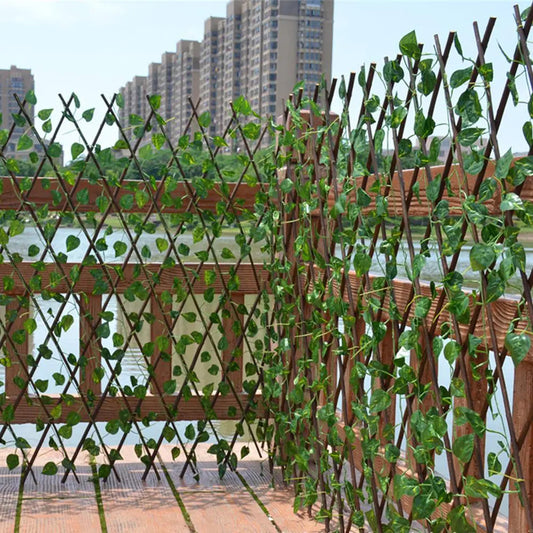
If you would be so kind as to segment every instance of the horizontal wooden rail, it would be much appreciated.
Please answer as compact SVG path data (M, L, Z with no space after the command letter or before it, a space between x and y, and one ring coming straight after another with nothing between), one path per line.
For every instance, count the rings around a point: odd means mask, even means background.
M493 315L494 324L499 350L503 347L510 322L515 319L520 298L507 295L489 304ZM443 324L451 322L451 315L445 307L437 316L436 311L437 302L444 288L436 287L437 298L432 298L430 283L421 283L421 296L431 297L431 306L426 318L428 326L432 326L436 321L436 334L440 334L440 330ZM409 306L409 318L414 317L415 307L409 298L412 297L412 284L409 280L394 279L392 287L399 313L403 315ZM482 314L477 322L473 334L485 339L486 346L490 349L495 349L490 336L486 336L486 325ZM359 293L360 287L363 280L352 271L349 273L352 295L355 299ZM515 329L519 331L529 328L527 318L523 318L516 324ZM386 296L382 307L383 316L389 318L389 296ZM465 288L464 292L469 295L469 305L471 313L476 305L472 293ZM466 337L469 330L469 324L460 324L461 333ZM333 281L332 286L338 295L340 288L338 281ZM342 296L345 301L349 302L346 285ZM526 359L533 363L533 350L527 355ZM369 276L370 285L378 277L374 275ZM380 299L380 292L373 292L371 296Z
M148 395L143 400L139 412L133 413L138 420L153 414L156 420L168 420L165 407L172 408L175 396L171 395L163 397ZM78 414L82 422L88 422L90 418L79 397L71 396L66 400L50 394L47 401L49 410L58 404L62 405L61 413L53 421L57 423L65 423L69 413L74 412ZM243 414L235 395L220 396L213 402L214 396L205 398L214 403L213 410L217 419L226 420L240 419ZM190 398L181 400L177 412L176 420L202 420L206 416L202 401L203 397L194 396ZM13 423L34 423L39 419L46 421L48 417L41 406L31 402L31 396L28 396L28 402L21 402L16 409L16 418ZM97 421L107 421L117 419L121 410L128 410L128 406L123 398L115 397L106 397L98 413L92 420ZM257 394L251 400L257 404L259 410L254 411L260 416L264 414L261 407L261 395ZM250 400L249 394L243 393L237 393L241 405L246 405ZM133 409L139 400L133 396L128 398L129 408ZM97 395L94 400L94 406L101 399ZM10 404L9 399L3 408L5 409ZM235 413L227 414L234 409Z
M204 194L197 194L192 184L181 181L176 183L176 187L167 195L163 197L164 190L153 189L149 192L146 184L137 180L124 180L118 189L111 190L116 197L109 207L111 213L119 211L146 213L155 206L165 214L191 212L190 202L192 194L196 194L194 204L197 209L215 212L218 202L227 202L228 198L233 198L233 205L238 210L253 210L260 186L253 186L246 183L228 183L225 194L217 182ZM98 199L102 195L110 200L109 194L100 183L94 183L84 179L73 186L64 181L60 184L56 178L36 178L27 192L20 193L20 188L24 178L17 178L17 184L11 177L0 177L1 190L0 199L0 209L19 209L23 203L31 203L38 207L46 204L51 212L71 210L71 204L65 200L65 191L69 195L73 207L80 213L97 211ZM478 176L466 174L462 171L460 165L455 164L450 167L447 175L448 183L442 199L448 202L451 213L459 213L466 197L474 188ZM415 198L410 205L409 212L410 216L429 216L433 209L426 197L428 180L427 171L422 168L416 170L407 169L402 172L405 190L410 190L415 178L420 187L418 193L420 200ZM399 173L395 172L388 185L382 185L378 188L381 194L387 194L389 216L401 216L402 210L400 178ZM367 189L374 187L376 175L371 173L368 177L353 177L353 192L348 195L348 201L356 201L356 189L361 186L364 180L368 180ZM533 201L533 176L528 176L523 184L520 196L523 201ZM500 213L501 191L496 190L493 198L484 202L490 214ZM441 177L445 174L445 165L431 167L431 181ZM134 198L136 191L147 191L146 201L139 205ZM492 176L495 171L495 162L489 161L486 176ZM336 200L332 191L327 201L331 207ZM364 212L369 212L375 208L374 198ZM82 203L77 199L79 194L86 191L87 195ZM286 176L286 169L282 169L278 172L281 180ZM319 172L326 175L329 171L326 167L320 167ZM383 184L388 181L385 176L379 176L379 183ZM131 198L131 205L123 200L128 194Z
M32 181L31 188L24 190L25 178L17 178L15 182L11 177L0 177L0 209L18 209L22 205L30 203L38 207L46 204L51 212L76 210L81 213L98 211L99 199L102 196L111 201L110 193L103 186L101 182L97 183L84 179L72 186L63 180L60 184L57 178L40 177ZM195 211L189 204L192 195L197 193L192 184L187 185L183 182L178 182L168 195L163 195L164 189L147 189L148 185L138 180L124 180L120 186L111 189L111 194L116 196L113 203L109 203L110 212L135 212L146 213L153 207L152 196L156 204L164 213L181 213ZM233 205L237 210L253 209L259 187L246 184L227 184L227 189L224 194L220 185L215 182L206 194L198 192L193 203L197 209L215 212L218 202L228 203L228 198L234 198ZM135 199L135 193L144 198L140 205ZM101 204L106 206L108 202Z
M183 283L185 289L187 281L194 284L194 293L202 294L208 287L205 282L206 271L219 272L209 286L219 293L223 291L234 270L239 282L238 287L232 293L255 294L267 289L267 273L262 266L253 266L249 263L241 263L236 269L234 263L219 263L220 271L211 263L199 263L187 262L182 266L164 267L160 264L146 264L141 266L130 262L124 266L112 263L83 266L77 263L64 263L60 267L52 263L35 264L24 262L15 266L7 264L0 265L0 279L10 277L14 283L3 293L10 295L22 294L36 275L40 277L40 288L57 293L65 293L69 291L69 286L74 287L74 292L92 294L95 288L95 279L100 279L105 282L110 279L117 283L112 292L109 286L108 292L124 293L133 281L140 281L147 289L151 281L157 293L175 290L177 281Z

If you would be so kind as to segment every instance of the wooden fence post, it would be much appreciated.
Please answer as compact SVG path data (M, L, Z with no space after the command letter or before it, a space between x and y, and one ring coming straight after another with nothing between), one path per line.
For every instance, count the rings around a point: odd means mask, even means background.
M171 332L169 331L165 321L165 316L169 317L166 321L171 322L170 313L172 305L161 302L161 294L150 295L150 312L155 317L150 327L150 340L154 345L154 350L151 357L151 364L154 369L154 373L150 387L152 394L158 394L157 389L164 393L163 384L172 379L172 369L171 358L172 348ZM160 346L159 337L167 337L168 341L166 350L161 350ZM164 359L160 356L161 352L165 352L169 354L169 360Z
M470 387L472 402L472 409L477 413L481 413L487 400L488 385L485 371L488 363L488 358L487 347L479 349L476 353L476 358L466 353L464 363L467 373L466 380ZM469 476L473 476L479 479L484 478L484 462L480 465L476 459L476 453L475 451L466 469L463 474L463 466L454 455L454 460L458 484L462 475ZM454 438L458 438L473 432L472 427L468 424L458 425L454 424L455 432ZM468 407L468 403L466 398L456 397L454 401L455 407ZM480 437L480 455L483 460L485 456L485 436ZM473 367L476 367L475 372Z
M387 325L387 329L384 337L380 344L380 362L390 368L392 374L394 357L397 350L397 338L394 331L393 325L389 322ZM391 440L387 433L388 430L394 427L396 416L396 396L392 394L390 407L380 412L379 427L379 437L384 444ZM383 390L388 390L391 386L392 377L386 378L379 377L377 381L376 385Z
M516 367L514 375L513 414L513 418L517 439L523 431L527 431L526 435L521 447L520 457L528 501L521 503L519 494L511 494L509 498L509 532L531 532L528 522L525 506L529 506L529 510L533 513L533 425L531 421L533 390L533 358L531 353ZM517 490L517 486L511 481L511 490Z
M10 360L10 366L6 366L5 373L5 389L7 397L12 397L18 395L21 391L20 387L15 384L14 378L18 376L23 378L25 382L28 376L22 371L19 359L28 355L29 347L29 342L28 333L24 331L24 338L21 344L16 344L8 341L8 335L12 339L15 332L20 330L24 330L24 321L29 317L29 308L26 308L26 312L22 312L24 308L19 309L19 300L15 295L6 306L5 325L7 329L11 323L10 333L5 336L4 344L8 356Z
M80 332L80 357L83 353L86 360L86 365L80 365L80 392L86 393L90 390L96 395L101 395L101 382L96 383L93 378L93 374L96 368L100 366L102 345L96 334L96 330L101 320L99 314L102 310L102 295L81 294L80 297L80 320L79 324Z
M224 310L228 312L223 314L222 324L228 344L228 347L222 351L222 357L224 365L223 371L223 375L232 382L236 392L242 392L243 374L243 340L242 336L243 324L242 315L238 314L234 309L232 303L236 306L244 305L244 294L240 293L233 293L231 296L231 302L228 301ZM240 323L240 331L236 332L234 329L234 322ZM240 366L238 369L227 371L236 365ZM240 338L240 342L237 342Z

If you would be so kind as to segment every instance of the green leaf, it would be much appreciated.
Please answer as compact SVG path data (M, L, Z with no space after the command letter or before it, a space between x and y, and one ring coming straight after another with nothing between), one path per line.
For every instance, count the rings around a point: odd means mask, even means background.
M231 250L226 247L224 247L221 252L221 257L224 259L234 259L235 257L235 256Z
M513 157L512 150L510 149L496 162L495 177L500 180L505 180L509 174L509 171L512 163Z
M187 313L182 313L181 315L187 322L191 323L195 322L197 317L196 313L192 312L185 312Z
M11 404L6 406L5 407L2 413L2 418L5 423L9 423L13 421L14 417L14 408Z
M499 486L489 480L485 479L477 479L472 476L468 476L466 479L464 491L465 491L465 495L474 498L488 498L489 494L490 494L498 498L501 496L502 492Z
M85 110L82 114L82 117L85 121L90 122L92 119L93 118L95 109L93 108Z
M486 63L478 67L478 71L480 75L481 75L485 82L489 83L493 81L493 64L491 63Z
M444 346L444 354L446 359L452 366L456 360L459 356L461 352L461 347L457 342L452 340Z
M76 142L71 145L71 155L73 160L77 159L83 152L85 148L82 144Z
M74 411L72 411L68 413L66 420L66 424L70 426L74 426L81 422L81 418L80 414Z
M372 262L372 257L367 253L361 252L357 252L354 256L354 260L353 260L355 272L358 277L362 276L367 273L370 269Z
M180 255L187 256L190 254L190 247L183 243L180 243L178 247L178 252Z
M198 117L198 121L199 125L203 128L208 128L211 123L211 115L209 111L205 111Z
M98 477L102 479L107 479L109 476L111 472L111 466L108 464L101 464L98 469Z
M426 263L426 257L422 255L419 254L414 257L412 268L412 274L413 278L412 279L416 278L420 276L421 272L424 267Z
M58 472L58 468L56 464L54 462L50 461L45 464L43 468L42 473L44 475L54 475Z
M19 457L17 454L9 454L6 459L7 467L8 465L9 470L13 470L14 469L18 466L20 462Z
M214 136L213 141L214 145L217 147L227 147L228 145L226 141L222 137L218 136Z
M429 519L434 512L437 506L437 503L431 493L427 492L425 493L416 495L413 500L413 519L417 520L424 519Z
M185 434L184 432L185 437L189 440L193 440L196 434L193 424L188 424L185 430Z
M20 114L16 113L13 113L12 116L13 120L18 127L25 127L26 123L25 117Z
M368 193L363 189L364 188L358 187L356 193L356 202L357 206L361 207L365 207L369 206L372 200Z
M466 128L460 131L457 137L458 143L462 146L468 147L473 145L480 137L484 133L485 129L472 127L473 128Z
M38 112L38 116L41 120L45 121L49 119L53 111L53 109L43 109Z
M171 451L172 459L175 460L178 458L181 452L180 448L176 446L174 447L173 447Z
M460 44L459 38L457 34L455 34L454 39L454 45L458 53L461 57L463 57L463 53L461 43Z
M163 383L163 390L165 394L171 395L175 393L177 387L176 380L169 380Z
M66 251L69 252L78 248L81 242L79 238L77 236L73 235L69 235L66 240Z
M167 425L164 429L162 434L165 439L167 442L171 442L174 438L176 436L176 432L175 431L171 426Z
M34 383L37 390L42 393L45 393L48 388L48 380L37 379Z
M113 146L113 150L124 150L128 149L128 144L126 140L124 139L118 139Z
M37 323L34 318L29 318L24 321L24 328L27 332L29 336L30 335L37 329Z
M105 428L108 433L113 435L118 433L118 432L120 428L119 421L117 420L112 420L108 422L107 423L105 427Z
M471 88L462 93L457 102L455 110L465 121L468 124L473 124L482 116L482 108L479 99L479 97L475 89Z
M27 135L23 134L19 139L17 145L17 151L21 151L28 150L33 146L33 142Z
M25 96L25 100L31 105L36 105L37 101L34 91L35 90L28 90Z
M87 188L85 188L77 192L76 196L76 200L82 205L88 205L89 203L89 192Z
M401 38L399 45L400 50L403 55L413 58L415 61L420 59L421 55L421 51L418 43L415 31L413 30Z
M432 93L435 88L437 80L436 74L431 70L431 60L424 60L429 62L427 69L421 70L421 81L418 83L417 88L419 92L426 96Z
M515 193L511 192L509 193L505 193L502 198L502 201L500 205L500 209L502 212L509 211L524 211L524 205L522 199Z
M450 86L454 89L460 86L466 82L471 78L473 67L469 67L467 68L455 71L450 78Z
M384 65L383 74L385 80L389 83L396 83L402 80L404 76L404 72L402 68L397 60L393 60L388 62Z
M486 427L484 422L480 415L476 412L466 407L460 406L454 410L455 419L456 425L462 425L468 422L472 428L477 436L481 438L484 434L486 430Z
M161 100L161 96L159 95L153 95L149 96L149 103L151 107L153 110L157 110L160 108Z
M370 401L369 407L371 412L380 412L388 408L391 404L391 398L389 394L385 390L381 389L377 389L373 391Z
M472 433L470 433L457 438L453 441L452 449L453 453L458 459L464 463L467 463L471 458L473 453L474 447L474 443L475 435Z
M416 299L416 303L415 310L414 314L416 318L425 318L429 312L431 305L432 300L428 297L422 296Z
M116 241L113 245L113 246L115 253L115 257L117 257L126 253L128 247L127 246L124 242L120 241Z
M494 251L492 246L482 243L477 243L472 246L469 254L471 267L474 271L480 271L485 269L489 267L496 259L496 255Z
M193 243L197 243L203 240L203 239L205 235L205 231L203 227L199 225L194 228L193 233Z
M435 122L431 117L425 118L422 111L418 111L415 116L414 130L416 135L421 138L424 139L428 137L433 133L435 126Z
M507 85L511 93L513 99L513 103L515 107L518 105L519 101L519 94L516 87L516 83L515 78L512 74L508 72L507 75L508 81ZM501 48L500 46L500 50L502 50Z
M152 136L152 143L156 149L156 150L160 150L165 144L166 141L165 136L161 133L154 133Z
M294 187L294 181L288 178L286 178L280 182L280 188L283 194L287 194L291 192Z
M133 207L133 205L134 199L132 194L125 194L125 195L121 197L119 202L120 206L123 210L130 211Z
M48 150L47 149L48 155L52 158L56 158L60 157L62 152L62 148L60 144L56 142L49 145Z
M420 492L420 488L417 480L411 477L404 475L396 474L394 477L394 499L399 500L403 495L410 496L415 496Z
M159 252L163 252L168 249L169 245L167 240L163 238L157 238L156 241L156 245Z
M527 176L533 175L533 156L526 156L515 161L514 167L516 171L516 175L513 181L513 185L518 185L522 184L525 180Z
M493 475L497 475L501 473L502 467L501 463L498 458L498 457L494 452L490 452L488 455L488 470L489 476Z
M242 95L238 97L233 101L233 107L235 111L236 114L242 114L246 116L251 114L252 110L250 105L248 101Z
M529 352L531 345L531 338L527 335L523 333L522 334L508 333L505 339L505 346L509 352L516 367L526 356Z
M258 139L261 133L261 127L260 125L255 123L250 122L246 124L245 124L243 128L243 135L247 138L253 140L254 140Z
M406 117L408 113L407 109L403 106L399 106L395 109L391 115L388 119L388 123L391 128L396 128L401 125L401 124Z
M9 228L9 236L12 237L22 234L24 231L24 225L19 219L15 219L11 221Z
M426 196L428 200L432 203L436 202L439 196L441 185L441 178L440 174L430 182L428 183L426 191Z

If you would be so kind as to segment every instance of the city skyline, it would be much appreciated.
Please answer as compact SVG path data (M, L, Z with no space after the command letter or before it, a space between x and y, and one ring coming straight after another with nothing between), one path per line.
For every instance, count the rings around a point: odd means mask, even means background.
M57 124L60 108L59 93L67 97L73 91L78 95L83 109L96 108L93 122L86 127L89 139L106 112L101 94L110 98L123 83L139 73L150 63L159 60L162 51L174 51L178 38L193 40L198 39L198 30L208 16L225 16L226 1L165 1L155 2L124 0L72 0L68 1L42 0L0 0L3 16L11 22L4 27L0 68L9 68L12 64L22 68L30 68L35 78L37 109L53 108L52 123ZM457 30L467 57L475 57L476 51L472 23L477 19L483 32L489 16L498 17L487 56L494 62L495 73L507 68L507 63L497 44L509 55L515 46L515 24L513 18L513 0L418 1L374 0L335 0L332 77L349 76L351 71L359 72L362 66L374 61L381 65L385 56L393 57L399 52L398 43L402 36L414 29L420 42L425 44L425 50L433 51L435 33L444 41L450 30ZM509 146L517 138L513 127L503 124L501 140ZM60 139L69 154L68 145L81 139L74 131L69 131ZM116 140L116 130L109 129L100 139L111 146ZM496 96L501 92L501 87L495 84L492 91ZM527 7L528 3L522 3L520 9ZM505 76L495 76L499 81ZM459 62L457 68L465 67Z
M145 118L149 111L146 94L157 94L161 96L160 114L167 121L166 132L175 141L185 130L192 112L189 102L199 103L198 114L209 112L211 117L208 133L211 137L220 136L231 119L231 102L243 95L262 118L282 115L285 100L297 83L303 80L305 93L310 97L323 76L331 82L334 0L232 0L227 2L225 17L210 16L198 30L201 41L179 40L175 52L163 52L160 61L149 63L147 76L137 75L119 89L125 105L120 109L120 122L127 127L131 113Z
M35 86L34 77L30 69L19 68L13 64L8 68L4 69L0 69L0 116L2 119L1 128L6 129L12 125L11 115L19 112L19 106L14 96L15 95L22 101L29 90L33 91ZM22 152L17 150L18 143L25 130L23 127L16 125L3 152L4 157L18 159L27 156L27 152ZM33 118L34 114L34 107L29 105L26 109L29 115Z

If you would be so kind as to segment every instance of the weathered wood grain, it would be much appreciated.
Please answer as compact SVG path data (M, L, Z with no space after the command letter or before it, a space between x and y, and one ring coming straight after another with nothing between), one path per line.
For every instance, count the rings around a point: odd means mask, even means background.
M35 204L36 208L47 204L49 211L70 211L74 209L80 213L99 211L97 205L97 198L103 195L111 200L110 196L101 182L97 183L91 183L83 178L76 186L69 185L63 179L60 183L56 177L34 179L30 190L20 193L20 189L23 178L17 178L16 183L9 177L0 177L0 181L3 188L0 197L0 209L17 209L21 207L22 202ZM118 189L112 187L112 194L116 194L115 202L110 204L110 212L132 212L147 213L154 204L165 213L194 212L196 208L188 209L191 197L195 191L190 184L188 188L184 182L179 182L171 194L174 202L171 206L167 201L164 206L161 201L162 190L148 189L146 184L137 180L125 180ZM215 211L217 203L221 201L227 203L227 197L233 197L235 210L253 209L255 204L255 197L260 187L244 184L228 184L228 195L224 196L219 184L215 184L205 198L196 197L194 204L197 209ZM131 209L125 209L119 201L127 195L134 195L138 190L148 192L149 198L154 197L155 203L150 199L146 204L139 206L134 200ZM88 202L81 204L77 198L78 193L86 190L88 194ZM55 202L55 196L58 192L60 196L60 202ZM71 198L71 203L66 200L67 195Z
M208 446L203 445L198 447L196 451L198 468L200 475L198 482L193 477L192 471L188 470L183 480L179 476L183 461L180 457L175 463L169 460L168 452L162 454L164 462L198 533L232 533L238 531L251 531L259 533L269 533L277 531L275 527L251 495L246 489L236 474L228 470L222 480L219 477L217 464L214 456L207 453Z
M59 464L62 458L61 453L48 449L40 453L35 463L34 471L38 482L36 484L29 475L24 487L20 528L20 533L46 533L50 532L67 533L87 531L100 531L100 521L93 482L89 479L92 475L90 467L86 462L88 456L84 455L77 464L76 472L80 481L79 484L71 474L65 483L61 483L61 475L48 476L42 474L42 468L49 460Z
M233 395L218 397L213 408L219 420L229 420L240 419L242 414L238 403ZM176 419L183 420L197 420L205 418L205 412L198 397L194 396L187 400L182 400L179 405ZM107 421L117 419L120 410L127 408L123 398L117 397L106 397L98 414L94 419L98 421ZM16 409L15 423L34 423L37 418L48 419L43 410L37 403L28 404L23 401ZM166 412L162 404L162 400L157 396L146 396L136 417L141 418L155 412L157 420L166 420ZM75 411L80 415L80 420L84 422L88 421L89 417L79 398L74 396L69 406L63 405L62 413L54 422L59 423L64 422L70 412ZM263 411L260 404L261 395L256 395L255 400L258 404L257 416L263 416ZM242 405L246 405L248 398L248 393L240 393L239 397ZM174 400L173 396L165 396L164 401L171 407ZM129 398L130 409L134 409L138 400L134 398ZM231 407L235 407L237 411L235 415L229 415L227 410ZM57 402L51 394L52 401L48 406L50 410ZM95 403L99 400L97 396ZM9 398L6 405L10 403Z
M115 467L120 477L120 482L112 473L106 481L100 481L102 500L107 528L109 533L118 532L142 532L167 533L173 531L188 532L189 528L177 501L164 477L159 480L151 473L145 481L141 479L145 468L134 453L132 446L124 446L121 451L123 460L115 463Z
M136 273L139 267L132 263L123 266L116 264L94 265L82 267L81 272L73 285L72 278L73 268L77 271L80 265L75 263L67 263L62 265L63 275L55 264L44 264L38 273L30 262L18 263L15 270L13 266L6 264L0 265L0 278L13 277L13 286L4 294L19 295L24 293L25 288L34 275L38 274L41 279L41 285L43 289L59 293L68 292L73 286L75 293L83 293L92 294L95 288L95 279L100 277L108 284L108 277L116 286L113 292L121 294L128 288L133 281L140 281L145 287L149 289L149 280L155 287L156 294L165 291L175 291L176 282L186 283L186 279L193 285L195 293L202 294L207 288L204 279L204 275L207 270L215 270L215 265L211 263L205 263L200 267L199 263L184 263L183 268L176 266L168 268L162 268L161 264L147 264L142 267L140 274ZM236 270L239 280L239 286L233 293L256 294L267 288L268 275L262 266L253 266L247 263L241 263ZM231 275L230 270L235 265L222 263L214 281L210 286L217 294L222 292ZM52 274L61 276L51 284L50 278ZM109 286L109 293L113 288Z

